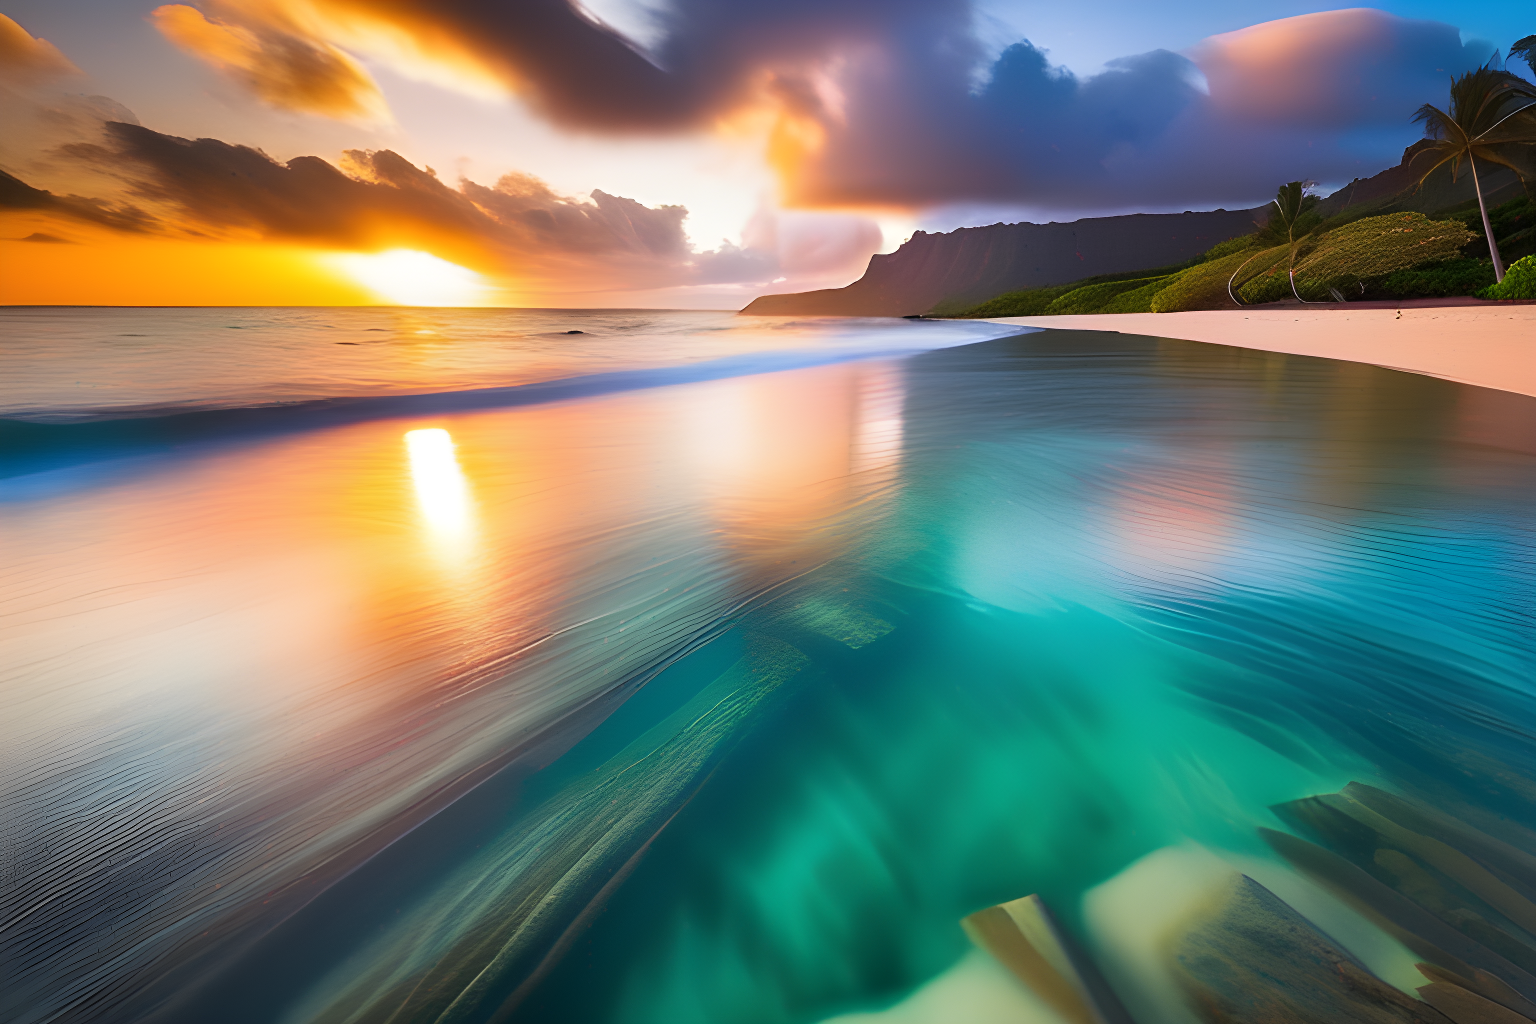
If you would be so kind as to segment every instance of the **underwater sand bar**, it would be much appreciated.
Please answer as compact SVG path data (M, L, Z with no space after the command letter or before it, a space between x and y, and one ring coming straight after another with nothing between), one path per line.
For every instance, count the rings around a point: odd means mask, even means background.
M1418 308L1225 310L1160 313L1095 314L997 318L989 322L1059 329L1100 330L1230 345L1269 351L1362 362L1536 397L1536 305L1423 307Z

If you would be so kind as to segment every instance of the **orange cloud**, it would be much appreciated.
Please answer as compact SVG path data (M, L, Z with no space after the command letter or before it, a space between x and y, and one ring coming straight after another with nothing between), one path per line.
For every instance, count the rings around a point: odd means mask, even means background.
M80 70L53 45L45 40L33 37L16 22L4 14L0 14L0 77L16 82L27 83L70 74L81 74Z
M340 167L310 155L279 163L255 149L210 139L185 140L133 125L108 123L106 145L76 144L62 147L62 156L112 170L124 179L128 199L152 212L162 233L244 240L295 242L332 250L371 251L399 248L430 252L459 265L541 279L572 279L596 271L639 284L675 280L686 262L695 259L681 225L687 213L683 207L652 207L594 190L590 203L557 195L532 176L508 175L491 188L465 181L456 189L390 151L349 151Z
M310 80L309 68L289 70L297 55L345 55L338 47L390 64L401 73L478 96L515 94L551 121L572 127L620 133L688 130L709 127L748 108L774 109L779 105L763 84L786 70L803 71L833 60L840 45L867 38L888 18L880 4L863 0L864 11L782 14L771 5L742 4L740 14L719 7L677 10L671 20L679 27L697 23L700 29L677 33L657 60L570 0L520 0L502 5L456 0L199 0L198 8L172 4L156 11L155 22L180 46L237 75L273 105L322 113L330 111L307 103L304 89L279 89L257 77L276 74L281 83Z
M141 209L128 204L113 204L78 196L60 197L46 190L34 188L0 169L0 211L22 212L55 220L108 228L130 233L140 233L152 228L153 219Z
M210 19L199 10L179 3L158 7L150 15L153 23L171 42L237 79L261 100L279 108L339 118L382 120L388 117L387 107L375 81L355 59L325 40L305 37L262 24L253 27Z
M1345 9L1285 18L1210 37L1187 52L1208 81L1212 106L1224 115L1273 124L1282 123L1319 127L1355 124L1376 117L1395 121L1403 117L1399 95L1417 92L1418 80L1427 74L1443 82L1458 56L1454 28L1434 23L1404 19L1374 9Z

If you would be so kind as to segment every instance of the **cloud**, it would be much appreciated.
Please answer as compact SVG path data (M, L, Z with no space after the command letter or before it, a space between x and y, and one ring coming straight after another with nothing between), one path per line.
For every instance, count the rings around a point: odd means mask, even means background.
M1380 169L1413 137L1408 117L1420 103L1443 98L1447 76L1486 58L1451 26L1357 8L1285 19L1206 39L1182 54L1159 50L1109 61L1102 73L1083 79L1050 65L1045 52L1022 40L988 64L969 0L675 0L654 12L656 32L645 50L566 0L264 0L235 7L219 0L221 15L265 41L291 37L365 53L419 75L456 73L510 91L555 124L584 132L625 133L703 130L747 116L772 122L767 148L790 203L803 206L928 206L966 202L1010 203L1063 209L1164 208L1258 198L1287 177L1341 180Z
M272 47L289 38L327 46L335 44L391 62L408 74L436 80L471 80L519 95L528 105L556 123L578 129L625 133L695 129L796 92L842 52L919 29L942 34L954 50L978 58L981 49L970 35L968 0L852 0L722 3L717 0L679 0L653 13L660 27L656 48L649 53L569 0L383 0L258 0L236 4L229 0L203 0L202 9L215 11L223 24L249 32L252 40Z
M80 70L52 44L42 39L32 37L20 24L0 13L0 78L19 84L28 84L68 75L80 75Z
M387 108L375 82L359 62L329 42L279 30L268 24L245 25L210 19L197 9L179 3L157 7L150 16L155 27L176 45L237 79L265 103L285 109L347 119L386 120Z
M1189 55L1209 82L1213 109L1223 116L1255 124L1327 130L1378 124L1401 125L1405 107L1418 105L1414 97L1444 94L1449 76L1488 55L1469 53L1453 25L1397 18L1372 9L1349 9L1298 16L1211 37L1192 48Z
M746 248L777 254L779 267L786 272L800 275L837 274L855 267L862 271L869 256L880 248L884 240L881 229L874 221L858 216L818 212L777 210L764 203L745 226L742 239Z
M22 211L47 215L69 221L131 233L143 233L154 228L154 219L136 207L124 204L114 205L103 201L76 196L57 196L47 190L37 189L0 169L0 211ZM35 233L31 240L50 241L54 239L45 234Z
M1299 178L1340 181L1382 169L1414 135L1408 121L1417 105L1445 92L1447 73L1471 67L1482 56L1464 47L1452 26L1396 18L1376 11L1343 11L1273 22L1208 40L1184 55L1159 50L1109 62L1104 73L1082 79L1049 65L1044 53L1026 42L1009 47L998 57L984 86L973 90L915 40L910 51L854 69L843 78L846 103L840 121L821 120L821 141L780 164L790 196L802 203L848 203L856 199L917 206L958 201L1028 202L1042 208L1178 208L1263 197L1277 181ZM926 63L937 75L924 80L906 70Z
M784 270L775 247L740 247L726 242L712 251L695 251L683 227L688 211L680 205L651 207L595 189L587 200L559 195L531 175L508 174L491 187L462 179L455 188L391 151L348 151L339 166L310 155L279 163L257 149L212 139L189 140L159 133L135 124L108 122L99 141L65 143L53 160L88 168L117 182L117 202L56 196L0 171L0 210L43 213L57 220L162 236L236 242L296 243L317 249L370 252L401 248L423 251L516 283L524 291L635 290L728 283L763 284ZM797 250L791 260L817 263ZM853 257L867 258L874 245Z

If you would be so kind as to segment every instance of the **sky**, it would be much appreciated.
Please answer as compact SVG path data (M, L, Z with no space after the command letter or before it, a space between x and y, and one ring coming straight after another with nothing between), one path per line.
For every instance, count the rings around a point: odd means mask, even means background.
M1528 3L1425 0L1350 10L1288 0L1160 5L1113 0L1050 4L1012 0L450 0L0 0L0 302L62 304L406 304L738 308L760 293L843 286L917 230L1139 212L1258 207L1283 180L1317 180L1325 190L1394 165L1419 133L1409 119L1422 102L1444 103L1450 76L1487 60L1536 28Z

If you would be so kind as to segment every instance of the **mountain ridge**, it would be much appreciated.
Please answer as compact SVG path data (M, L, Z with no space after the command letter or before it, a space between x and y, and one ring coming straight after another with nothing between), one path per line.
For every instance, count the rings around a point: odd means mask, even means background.
M739 312L743 315L903 316L958 312L1010 291L1068 283L1092 277L1168 267L1194 260L1218 243L1248 233L1267 220L1268 204L1246 210L1124 215L1040 224L1025 222L961 228L942 233L917 232L893 253L873 255L863 276L843 288L759 296ZM1444 167L1418 187L1415 160L1428 144L1424 140L1407 147L1399 164L1366 178L1358 178L1324 199L1318 210L1324 217L1362 206L1434 212L1474 197L1470 174L1454 179ZM1519 177L1503 169L1484 175L1488 206L1519 193Z

